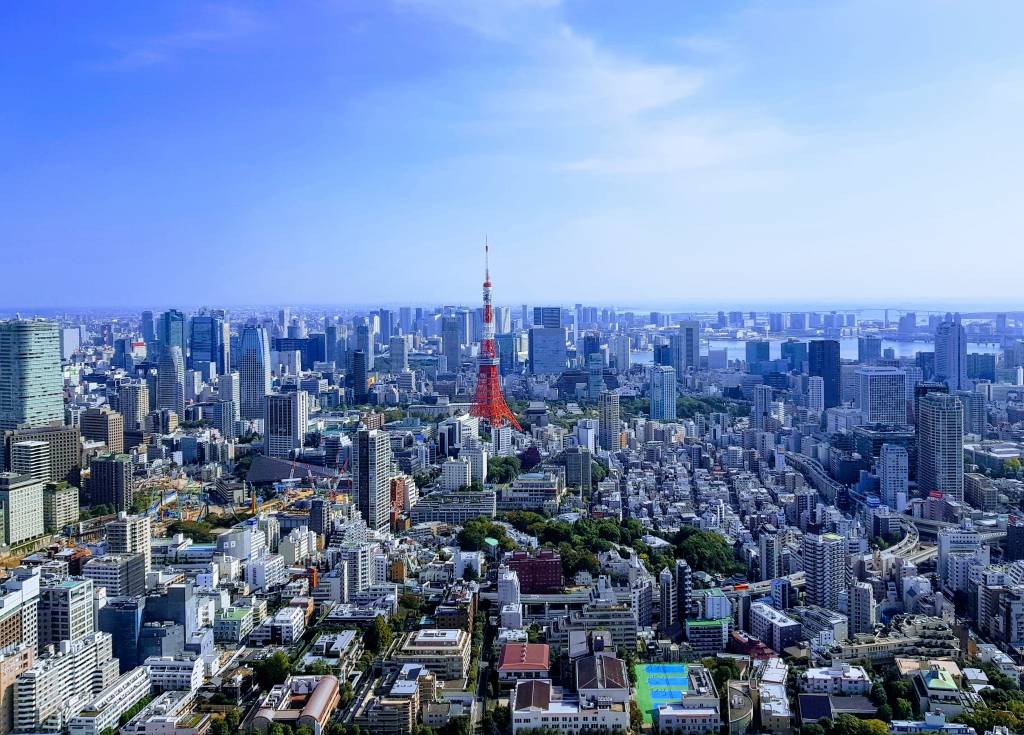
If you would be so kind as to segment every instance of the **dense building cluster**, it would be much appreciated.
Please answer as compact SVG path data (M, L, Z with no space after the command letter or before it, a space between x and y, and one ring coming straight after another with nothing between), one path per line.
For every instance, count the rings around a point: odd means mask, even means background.
M197 311L56 315L0 321L0 699L0 733L195 735L232 731L389 734L582 732L880 732L1005 733L1024 726L1024 316L1019 314L691 313L627 311L587 306L491 307L488 276L483 307Z

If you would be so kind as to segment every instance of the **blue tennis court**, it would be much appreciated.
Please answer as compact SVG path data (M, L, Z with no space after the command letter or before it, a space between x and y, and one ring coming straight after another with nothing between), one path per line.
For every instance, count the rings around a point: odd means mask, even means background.
M659 706L680 700L688 689L689 681L686 664L645 664L636 666L636 678L637 700L646 723L654 723L655 712Z

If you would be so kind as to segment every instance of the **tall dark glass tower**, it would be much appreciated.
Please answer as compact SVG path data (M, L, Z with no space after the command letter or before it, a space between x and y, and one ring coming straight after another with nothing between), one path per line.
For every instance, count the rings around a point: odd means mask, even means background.
M824 388L824 405L826 409L838 406L840 402L840 343L835 340L816 340L810 342L808 351L809 375L823 378Z

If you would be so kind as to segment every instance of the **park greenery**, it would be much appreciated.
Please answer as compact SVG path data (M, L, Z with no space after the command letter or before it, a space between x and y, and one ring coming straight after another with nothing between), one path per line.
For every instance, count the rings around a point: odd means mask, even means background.
M522 464L518 457L494 457L488 459L488 464L487 483L507 484L511 482L522 472Z

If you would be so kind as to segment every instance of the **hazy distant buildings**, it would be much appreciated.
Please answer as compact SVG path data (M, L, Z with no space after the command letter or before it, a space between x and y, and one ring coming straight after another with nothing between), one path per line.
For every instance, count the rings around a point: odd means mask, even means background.
M840 404L840 346L838 341L832 340L816 340L809 343L808 353L809 375L823 378L824 409L836 407Z

